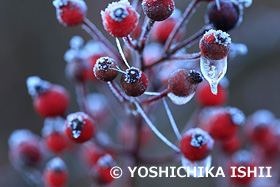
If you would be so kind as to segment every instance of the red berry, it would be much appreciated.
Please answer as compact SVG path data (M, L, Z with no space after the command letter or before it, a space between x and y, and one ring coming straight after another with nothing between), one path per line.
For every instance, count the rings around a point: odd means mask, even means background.
M215 60L219 60L224 58L228 55L230 47L231 39L227 33L220 30L212 30L212 29L207 32L204 35L201 39L199 45L201 52L204 57L208 59Z
M173 0L143 0L142 5L144 11L147 16L148 17L153 20L156 21L162 21L166 19L171 15L174 10L175 6L175 4Z
M41 80L39 77L33 76L35 77L29 77L27 80L27 85L29 93L33 98L33 103L34 107L38 114L39 114L43 117L53 117L60 116L64 115L68 107L69 103L69 95L68 93L62 86L51 84L49 82Z
M10 152L10 156L11 160L17 167L23 165L34 167L39 165L43 158L43 155L40 144L40 139L39 137L28 130L15 130L11 135L9 139Z
M107 57L102 57L97 60L95 65L93 69L94 74L96 78L102 81L104 81L106 82L114 80L117 76L118 74L117 65L114 59Z
M170 92L177 96L182 97L188 96L194 93L197 87L197 85L203 81L203 78L200 73L194 70L184 69L180 69L171 74L169 79L168 86L170 90Z
M248 169L253 170L256 165L254 158L252 154L248 152L243 150L236 153L232 156L232 159L230 165L231 168L229 173L230 175L231 176L235 176L237 177L230 177L230 181L231 180L235 183L241 185L248 185L254 178L254 173L250 173L250 175L249 177ZM237 168L241 167L242 166L246 168L242 169L243 172L239 172ZM245 171L245 175L244 177L240 177L244 175L243 171L244 173ZM233 167L238 167L234 169L233 168Z
M218 87L218 91L217 95L214 95L211 91L210 85L209 85L208 81L203 81L198 87L196 92L196 96L198 103L202 106L219 106L225 104L225 103L227 99L227 89L219 84Z
M68 177L67 170L67 168L64 162L60 158L56 157L48 162L44 174L44 181L46 186L51 187L62 187L66 185Z
M101 11L102 20L105 30L113 36L116 37L124 37L130 35L136 27L138 23L138 19L139 15L136 11L130 4L127 0L122 0L118 2L114 2L110 4L109 4L105 11Z
M89 140L94 136L95 126L93 119L86 114L82 112L76 112L78 113L74 113L67 116L66 125L66 129L65 127L66 133L66 135L71 139L77 143L81 143L85 142Z
M236 108L230 107L225 107L227 108L222 108L212 109L211 113L209 115L208 120L208 124L209 132L213 138L217 139L224 140L233 136L237 131L239 126L243 125L245 121L245 117L243 113L243 112Z
M195 128L187 131L183 136L180 143L181 150L184 157L192 161L197 161L205 159L210 153L213 149L214 142L213 140L208 133L199 128Z
M241 142L239 137L237 136L239 135L235 135L233 136L230 138L229 138L222 142L222 147L223 151L229 154L231 154L235 152L241 148Z
M111 156L107 154L99 159L96 165L93 169L93 177L98 184L103 185L109 184L113 182L115 180L112 176L111 173L111 169L116 165L114 161Z
M88 142L84 144L82 148L82 159L86 166L91 167L95 165L99 159L107 154L113 155L111 154L113 153L108 153L110 152L106 151L97 145L91 142Z
M56 9L57 18L60 23L65 26L75 26L81 24L86 16L87 11L87 7L84 1L82 0L54 0L53 3Z
M49 150L55 153L59 153L66 149L69 145L69 140L64 131L64 128L65 120L59 117L55 118L49 118L45 119L44 126L44 127L42 130L42 135L43 135L46 146Z
M221 30L226 31L230 30L239 25L242 19L242 8L232 1L226 0L220 0L220 9L217 8L217 4L214 2L209 4L208 9L206 16L206 21L211 24L213 24L215 28Z
M139 69L134 67L130 67L132 68L127 69L125 74L122 75L121 80L121 87L124 92L129 96L137 97L143 94L146 90L148 86L148 81L146 75Z

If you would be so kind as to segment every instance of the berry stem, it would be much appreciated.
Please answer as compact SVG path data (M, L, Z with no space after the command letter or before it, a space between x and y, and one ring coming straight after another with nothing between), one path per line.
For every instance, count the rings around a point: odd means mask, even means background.
M164 53L167 53L169 50L171 46L173 41L176 37L182 27L184 27L185 24L187 24L191 16L195 11L196 6L197 6L200 1L201 0L193 0L188 6L185 11L182 17L178 22L169 36L165 44L164 49Z
M137 50L137 44L136 46L133 40L132 42L132 38L129 36L125 36L127 37L123 37L123 40L127 46L134 50Z
M115 48L107 39L99 30L89 19L85 18L83 22L83 24L82 28L86 30L89 34L90 35L97 41L103 44L103 45L106 49L106 52L108 49L108 51L114 58L120 62L124 62L123 61L121 57Z
M165 98L162 98L163 103L169 119L172 127L176 136L178 140L182 140L180 139L182 138L177 126L173 116L169 108Z
M171 60L195 60L200 59L201 55L201 53L199 52L196 53L186 54L176 56L172 56L168 59Z
M118 38L116 38L117 48L118 46L119 52L120 53L123 60L125 64L128 69L130 68L130 66L127 61L121 46L120 42Z
M134 101L135 106L136 106L139 113L143 118L151 129L164 143L175 151L179 153L181 152L179 148L169 141L155 126L150 120L143 110L138 102Z
M170 91L169 89L166 89L164 90L158 94L157 94L153 96L148 99L141 101L142 104L149 104L162 98L166 97L167 95Z
M85 83L81 82L77 82L79 83L76 83L75 87L76 91L77 100L80 110L84 112L92 117L93 116L89 114L87 104L86 98L87 96L87 89Z
M112 92L116 97L117 98L118 98L120 102L127 102L131 100L123 93L123 92L119 87L114 81L110 81L109 83L108 81L108 84Z

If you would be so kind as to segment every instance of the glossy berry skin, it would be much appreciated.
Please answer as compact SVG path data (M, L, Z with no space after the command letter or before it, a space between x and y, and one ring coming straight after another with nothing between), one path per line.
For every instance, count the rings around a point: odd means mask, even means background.
M147 16L148 17L153 20L156 21L162 21L166 19L171 15L174 10L175 4L173 0L143 0L142 5L144 11Z
M86 16L87 11L87 7L84 1L82 0L54 0L53 4L56 8L57 12L57 18L60 23L65 26L75 26L81 24Z
M54 132L45 137L44 138L45 143L47 148L51 151L55 153L59 153L66 149L69 145L69 140L66 136L66 135L61 132Z
M184 157L192 161L197 161L205 159L210 153L212 151L214 142L212 138L210 137L208 133L198 128L194 128L196 129L191 129L186 132L183 136L180 143L180 147L183 155L184 155Z
M237 131L239 127L240 126L244 124L245 118L244 114L239 110L235 108L227 107L225 108L213 109L213 110L208 119L209 131L209 133L213 138L217 139L224 140L233 136Z
M228 55L230 47L231 39L228 34L222 31L218 30L210 30L204 34L200 41L199 46L201 53L205 58L213 60L219 60L224 58Z
M61 86L57 85L52 85L51 87L44 92L34 97L33 102L34 107L37 113L44 117L44 118L49 117L61 116L64 115L69 105L69 95L67 91Z
M196 97L197 101L200 105L201 106L219 106L224 105L227 99L228 94L227 89L219 84L218 87L218 91L217 95L214 95L211 91L211 89L209 84L207 81L203 81L198 87L196 91Z
M77 143L81 143L85 142L89 140L93 137L95 129L95 125L93 119L86 114L82 112L76 112L78 113L74 113L67 116L66 125L65 131L67 136L75 142Z
M122 89L128 96L137 97L143 94L146 90L148 86L148 81L146 75L141 70L137 68L132 67L128 69L127 69L125 74L122 75L121 80L121 87Z
M194 70L184 69L180 69L171 74L168 83L168 87L169 89L174 95L182 97L188 96L194 93L197 87L197 85L203 81L203 78L200 73Z
M105 11L101 11L102 21L104 27L107 32L113 36L118 38L127 36L134 31L135 28L137 27L139 14L136 11L130 4L127 0L122 0L118 2L114 2L110 4L109 4Z
M62 160L60 158L56 157L47 163L46 169L44 172L44 182L46 186L51 187L62 187L66 185L68 179L68 175L66 166Z
M168 38L175 26L178 20L173 18L169 18L161 22L156 22L154 25L152 30L151 31L151 35L150 33L151 40L162 43L163 45L167 40ZM183 31L179 32L176 38L176 40L179 40L183 35Z
M107 57L102 57L97 60L95 65L93 69L94 74L96 78L102 81L104 81L106 82L114 80L117 76L118 74L117 65L114 59Z
M227 0L221 0L220 3L220 10L218 10L217 5L215 2L209 4L208 10L206 16L207 22L214 25L215 28L224 31L228 31L238 26L240 18L240 8L236 4L231 1Z

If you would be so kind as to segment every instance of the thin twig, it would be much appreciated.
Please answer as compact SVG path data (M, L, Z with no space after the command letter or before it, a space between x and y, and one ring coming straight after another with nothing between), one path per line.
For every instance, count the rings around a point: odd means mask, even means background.
M127 61L121 46L120 42L118 38L116 38L116 41L119 52L120 53L123 60L127 68L130 68L130 66L128 62Z
M123 101L128 102L130 100L123 92L119 87L114 81L110 81L112 82L108 82L108 84L112 92L116 97L117 98L118 98L120 102L125 102Z
M125 42L126 46L127 46L132 49L135 50L137 50L138 46L134 43L135 41L134 42L130 36L125 36L127 37L123 37L123 41Z
M164 97L166 97L169 92L169 89L165 89L165 90L156 95L154 95L154 96L140 102L143 104L149 104L160 99Z

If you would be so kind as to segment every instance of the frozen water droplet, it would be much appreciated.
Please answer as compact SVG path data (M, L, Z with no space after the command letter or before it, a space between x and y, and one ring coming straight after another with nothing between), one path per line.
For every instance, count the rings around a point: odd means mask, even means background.
M205 58L202 54L201 56L200 65L201 71L206 80L209 82L211 89L212 93L215 95L217 95L217 87L219 82L224 76L227 70L227 57L224 58L220 60L212 60Z
M190 95L185 97L181 97L177 96L172 93L168 93L168 96L174 104L179 105L183 105L189 102L193 97L195 93L190 94Z
M181 158L181 162L183 167L186 172L188 177L191 176L195 178L203 177L205 174L206 170L211 168L212 156L210 155L205 158L205 159L198 161L191 161L186 158L183 155Z

